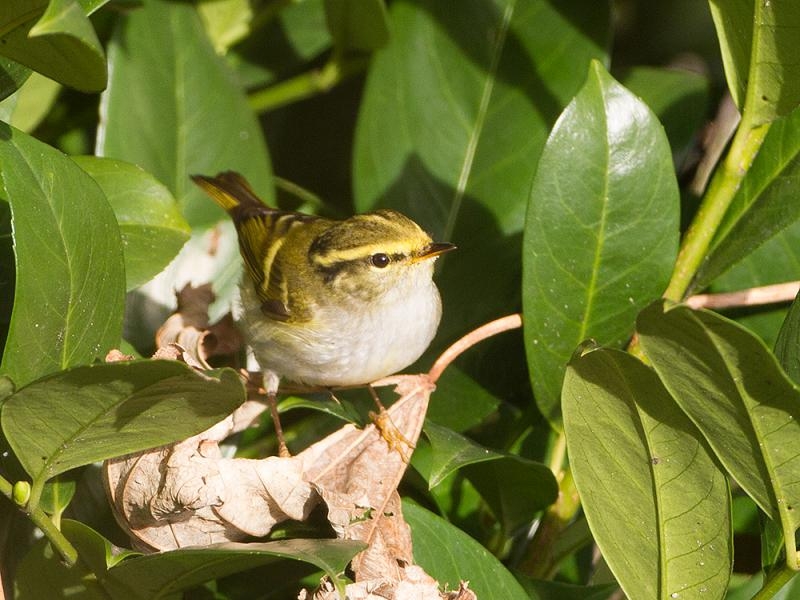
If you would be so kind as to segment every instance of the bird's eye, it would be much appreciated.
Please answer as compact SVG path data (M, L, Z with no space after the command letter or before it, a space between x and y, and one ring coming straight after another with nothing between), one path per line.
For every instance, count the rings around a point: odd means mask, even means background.
M378 268L385 268L390 263L390 259L388 255L384 253L377 253L370 256L370 261L372 265Z

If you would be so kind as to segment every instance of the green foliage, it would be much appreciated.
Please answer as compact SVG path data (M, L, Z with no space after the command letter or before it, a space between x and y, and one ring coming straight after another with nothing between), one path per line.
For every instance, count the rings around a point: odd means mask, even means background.
M796 596L800 518L800 302L707 311L680 304L694 292L728 291L800 279L798 190L800 157L800 71L796 57L800 8L788 0L709 0L709 4L530 0L405 0L203 1L5 0L0 15L0 344L0 553L6 598L283 598L315 585L323 572L341 593L360 542L335 541L313 522L285 528L271 540L199 547L146 555L135 552L108 512L95 463L185 439L220 421L245 400L245 390L232 369L198 372L181 363L148 359L100 364L110 349L134 346L144 357L185 282L212 284L211 322L230 310L241 269L235 234L226 216L191 183L190 175L239 170L269 204L339 214L389 207L404 211L439 239L459 246L436 265L445 314L436 341L418 367L426 370L440 350L489 320L522 311L523 330L472 348L442 375L400 492L413 541L413 559L444 587L467 581L480 598L599 599L623 593L632 600L787 598ZM343 391L341 400L322 395L282 400L287 439L298 448L367 413L367 393ZM687 192L700 130L714 113L726 87L743 116L701 199ZM275 443L267 423L230 441L240 456L261 458ZM705 64L700 73L664 67L689 51Z
M656 375L633 356L616 350L598 349L573 359L568 368L563 391L564 426L568 433L568 448L578 489L582 491L582 503L597 543L628 596L634 598L696 597L709 592L716 595L726 587L730 571L731 557L729 488L726 480L705 447L701 435L674 403Z
M667 284L677 250L678 220L678 194L669 146L656 116L639 100L609 76L598 62L593 62L587 81L558 119L545 146L531 190L523 250L523 303L526 345L531 381L540 411L557 426L560 421L560 393L565 363L577 345L589 337L606 344L620 345L628 339L636 312L658 297ZM581 151L575 155L576 140L581 140ZM586 135L587 124L591 124L592 135Z

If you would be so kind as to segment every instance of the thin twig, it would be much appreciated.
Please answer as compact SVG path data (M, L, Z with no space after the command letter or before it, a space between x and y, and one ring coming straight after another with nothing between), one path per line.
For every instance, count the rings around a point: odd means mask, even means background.
M800 281L793 281L779 284L757 287L731 292L695 295L687 299L686 304L694 309L700 308L717 309L752 306L788 302L792 301L800 289Z
M436 382L443 372L455 359L469 348L478 343L502 332L514 329L521 327L522 323L521 314L515 313L490 322L470 332L458 340L443 352L433 365L428 374L432 382Z

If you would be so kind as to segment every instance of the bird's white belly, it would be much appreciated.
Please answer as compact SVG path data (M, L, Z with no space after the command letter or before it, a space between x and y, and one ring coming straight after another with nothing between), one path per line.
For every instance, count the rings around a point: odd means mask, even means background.
M335 386L364 384L401 370L415 361L426 349L434 337L441 315L441 305L438 291L428 275L427 280L389 294L380 302L366 310L355 310L349 307L335 306L319 307L312 324L302 325L273 321L264 317L257 303L247 301L246 295L253 294L242 287L246 326L255 356L262 368L290 380L311 385Z

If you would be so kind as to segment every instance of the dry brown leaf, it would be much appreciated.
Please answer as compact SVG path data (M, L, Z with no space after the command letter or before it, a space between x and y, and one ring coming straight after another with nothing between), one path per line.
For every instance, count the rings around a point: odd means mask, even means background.
M440 593L438 583L420 567L415 565L409 565L403 568L400 582L393 585L388 585L386 580L368 580L347 585L345 589L346 599L351 600L477 600L475 593L469 589L466 582L461 583L458 590ZM298 600L341 600L332 583L325 581L313 594L304 589L298 596Z
M208 308L214 297L209 283L198 287L186 286L177 294L177 310L164 323L156 333L156 347L160 348L173 344L178 344L188 356L184 358L188 364L200 364L206 369L211 368L207 362L210 357L234 354L241 348L244 340L233 322L231 315L227 315L217 323L209 327Z
M209 430L183 442L106 462L105 471L107 489L117 519L139 547L148 550L164 550L193 545L204 545L267 535L275 524L287 519L304 520L321 500L328 506L328 519L339 538L365 541L369 547L353 559L351 566L356 582L347 588L349 598L405 598L471 600L476 597L464 582L455 592L439 592L437 583L413 562L410 530L403 517L397 488L408 465L406 453L387 442L385 431L373 424L361 430L349 424L292 458L234 459L223 457L218 444L228 436L249 426L266 408L263 403L250 401ZM387 378L372 385L396 385L395 391L402 397L386 411L397 438L404 440L413 448L421 432L431 392L440 373L462 350L495 333L520 326L519 315L510 315L472 332L443 354L428 375L404 375ZM197 363L192 354L173 341L159 349L159 357ZM327 581L311 596L304 590L299 597L320 599L337 596ZM164 327L162 342L180 328L171 329Z
M105 363L117 362L121 362L134 360L135 356L125 354L118 349L111 349L107 354L105 358Z
M386 578L392 581L399 581L402 567L413 562L410 531L403 518L397 488L407 467L403 454L389 445L376 425L372 424L360 430L349 424L299 455L306 464L306 478L313 484L329 508L328 518L339 538L360 540L369 544L369 548L354 558L352 565L356 581ZM396 377L397 391L403 396L389 408L388 413L392 423L407 440L415 444L421 432L430 396L435 386L426 375Z
M176 444L155 449L147 452L106 461L104 471L107 491L117 520L138 546L151 550L167 550L193 545L204 545L226 541L240 541L251 536L264 536L278 523L288 519L304 520L319 500L311 485L302 478L302 461L297 458L279 459L272 457L262 460L223 458L218 444L231 434L248 426L265 407L260 403L246 402L235 413L205 432Z

